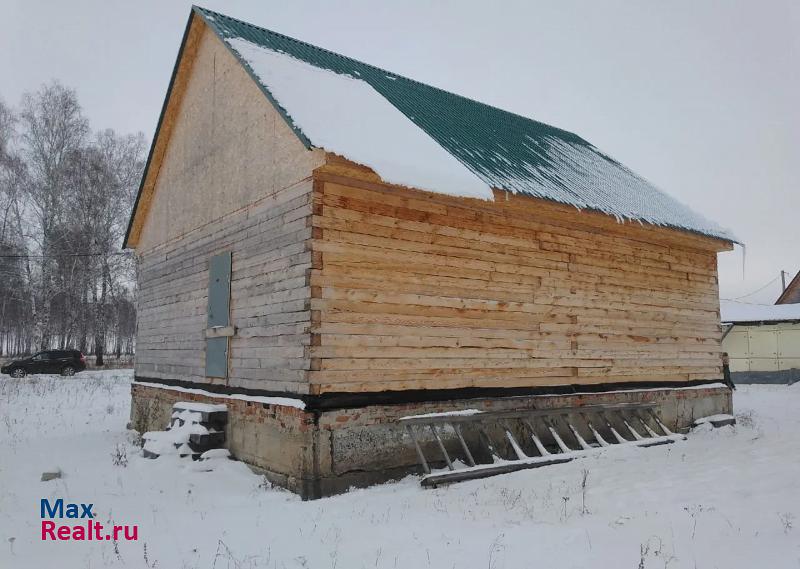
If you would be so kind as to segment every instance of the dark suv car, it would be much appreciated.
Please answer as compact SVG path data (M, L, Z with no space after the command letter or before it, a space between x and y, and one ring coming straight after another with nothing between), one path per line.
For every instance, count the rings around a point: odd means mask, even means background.
M37 353L27 358L13 361L1 367L0 372L16 378L23 378L26 374L45 373L58 373L65 376L71 376L78 372L86 369L86 362L85 357L79 350L50 350Z

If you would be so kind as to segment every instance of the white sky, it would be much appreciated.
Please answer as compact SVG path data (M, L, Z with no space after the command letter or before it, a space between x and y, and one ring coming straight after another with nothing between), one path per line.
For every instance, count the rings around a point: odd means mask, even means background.
M800 5L796 0L634 1L485 2L476 0L379 2L368 0L333 2L242 0L206 0L204 6L502 108L575 132L692 207L734 231L747 245L743 277L742 250L720 255L721 297L734 298L773 282L744 301L771 302L780 294L779 270L800 270L798 215L800 208ZM70 1L0 0L4 26L0 38L0 98L16 106L22 93L54 78L76 89L94 128L111 127L121 132L141 131L152 137L191 3L180 0L74 0Z

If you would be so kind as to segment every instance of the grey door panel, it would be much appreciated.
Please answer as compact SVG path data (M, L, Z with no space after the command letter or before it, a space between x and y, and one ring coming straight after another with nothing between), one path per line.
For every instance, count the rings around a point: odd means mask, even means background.
M208 328L223 327L230 326L230 299L231 267L232 257L231 252L224 252L211 257L209 264L208 306L207 321ZM216 337L206 339L206 377L228 377L228 337Z
M228 349L228 337L220 337L218 338L210 338L206 340L207 344L206 349L206 376L211 377L227 377Z
M229 326L230 293L231 269L231 252L225 252L212 257L209 266L208 327Z

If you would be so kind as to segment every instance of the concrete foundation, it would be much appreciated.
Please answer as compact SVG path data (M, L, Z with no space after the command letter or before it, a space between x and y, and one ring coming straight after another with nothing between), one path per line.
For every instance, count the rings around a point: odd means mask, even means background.
M257 398L234 398L230 396L186 392L168 387L133 383L131 421L137 431L163 430L168 423L173 403L180 401L196 401L227 404L229 412L227 431L228 448L234 457L249 464L275 484L300 494L306 500L345 492L351 487L361 487L394 479L419 471L418 459L408 436L396 421L403 416L468 409L491 411L560 408L580 408L587 405L625 403L653 403L662 422L675 431L686 430L696 418L733 411L730 388L719 384L681 388L613 391L595 393L472 399L367 406L349 409L311 410L259 402ZM432 441L422 440L423 446L431 445L427 456L436 456ZM456 457L459 453L454 441L446 441ZM576 414L574 421L579 430L583 430L582 419Z

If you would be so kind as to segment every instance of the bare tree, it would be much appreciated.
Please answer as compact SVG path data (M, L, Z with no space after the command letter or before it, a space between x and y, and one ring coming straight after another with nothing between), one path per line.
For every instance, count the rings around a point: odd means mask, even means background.
M143 169L146 144L143 134L119 136L112 129L91 133L74 91L54 82L23 96L19 114L0 102L0 355L56 347L77 347L85 352L93 351L100 366L109 349L119 354L132 350L135 325L135 265L131 257L121 252L121 243Z
M0 256L0 327L0 354L10 351L14 352L25 348L18 342L24 342L30 325L30 299L26 285L24 259L26 246L22 231L22 204L21 189L26 179L26 169L24 163L15 150L17 116L0 100Z
M75 92L54 82L44 86L36 93L23 95L21 117L25 159L30 175L27 190L31 211L37 222L35 226L37 230L32 237L42 257L38 286L33 295L34 345L41 350L50 346L50 329L51 305L55 292L53 277L53 257L57 226L64 221L67 203L64 182L65 167L69 156L83 145L89 131L88 122L83 115Z

